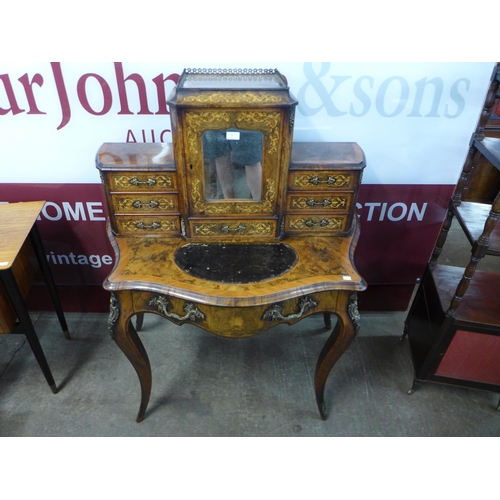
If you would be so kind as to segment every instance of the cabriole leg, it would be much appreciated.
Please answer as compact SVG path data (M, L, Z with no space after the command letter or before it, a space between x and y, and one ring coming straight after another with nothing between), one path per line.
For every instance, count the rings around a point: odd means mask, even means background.
M147 353L131 321L133 315L132 294L128 292L111 293L110 312L108 326L111 336L133 366L138 376L141 388L141 399L140 406L136 421L141 422L144 418L151 392L152 380L151 367Z
M360 317L357 308L357 297L355 292L343 291L339 293L337 312L338 320L334 329L325 344L321 352L317 363L315 375L315 388L316 398L321 417L325 421L327 417L326 410L326 404L324 400L324 391L327 379L330 372L334 365L354 339L359 328Z

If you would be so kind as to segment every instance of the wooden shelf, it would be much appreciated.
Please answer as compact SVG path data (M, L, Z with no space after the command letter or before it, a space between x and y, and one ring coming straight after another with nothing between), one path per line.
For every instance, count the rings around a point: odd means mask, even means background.
M500 328L500 294L498 294L499 278L497 273L482 271L477 270L456 312L455 321L460 323L464 328ZM457 286L464 273L464 269L459 267L441 265L437 265L432 272L433 279L439 298L443 312L447 310L455 292Z
M475 244L483 232L484 228L485 222L491 210L491 205L482 203L470 202L462 202L461 205L454 208L455 215L471 245ZM490 243L486 255L500 256L500 224L497 224L490 236Z
M500 130L497 125L487 124L497 97L500 79L499 62L492 77L479 122L469 144L470 148L462 170L462 174L453 197L430 261L414 299L405 323L405 333L408 337L415 373L413 391L417 382L430 381L491 391L500 392L500 366L498 362L500 345L500 297L498 293L500 273L478 270L476 266L485 255L500 256L500 224L496 224L490 214L499 212L500 168ZM466 268L436 264L446 241L454 216L471 245L470 261ZM482 242L481 237L485 232L486 227L489 239Z
M498 170L500 170L500 138L492 137L484 137L483 140L474 139L474 145L483 156Z

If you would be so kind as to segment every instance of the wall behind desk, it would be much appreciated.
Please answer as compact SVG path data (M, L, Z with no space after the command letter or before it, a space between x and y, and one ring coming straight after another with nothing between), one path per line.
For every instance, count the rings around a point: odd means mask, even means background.
M447 204L459 175L489 84L495 63L276 63L239 65L245 67L278 68L286 77L292 92L299 101L295 122L294 141L355 141L365 150L367 162L358 202L362 231L355 257L357 268L369 284L369 290L360 295L360 309L365 310L405 310L415 283L422 274L444 218ZM108 297L100 285L113 267L114 256L106 235L106 209L98 171L95 167L95 155L102 142L171 142L170 119L166 100L183 69L190 67L238 67L216 63L21 63L0 65L0 139L2 150L0 173L0 202L47 200L39 224L49 260L66 311L108 311ZM51 307L44 289L40 285L30 296L30 307L41 309Z

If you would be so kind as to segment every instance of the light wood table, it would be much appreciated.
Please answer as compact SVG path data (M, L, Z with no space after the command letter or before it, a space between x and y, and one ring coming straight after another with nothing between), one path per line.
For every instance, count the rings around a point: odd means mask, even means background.
M26 337L53 393L57 394L58 390L38 338L25 303L25 299L35 278L37 263L44 277L66 339L70 339L67 325L50 269L46 260L44 248L36 224L37 218L46 201L35 201L31 202L4 204L0 205L0 334L18 333L14 327L19 325Z

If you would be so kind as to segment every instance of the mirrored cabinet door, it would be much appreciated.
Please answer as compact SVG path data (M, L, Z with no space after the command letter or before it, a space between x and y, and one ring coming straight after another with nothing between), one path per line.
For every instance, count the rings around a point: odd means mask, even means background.
M285 78L276 70L235 70L185 69L168 100L171 120L175 158L179 181L179 202L183 216L187 239L209 238L230 241L276 240L280 238L285 205L288 172L292 146L294 117L297 101L291 94Z
M190 212L192 216L235 214L240 215L274 215L276 211L277 196L280 174L280 134L281 112L276 110L239 112L235 111L208 110L202 113L189 111L185 114L187 144L186 153L186 182L188 187L187 194Z
M205 201L210 202L221 199L230 200L252 200L260 202L262 193L262 156L264 139L262 132L254 130L245 130L232 128L223 130L208 130L202 133L202 142L205 188Z

